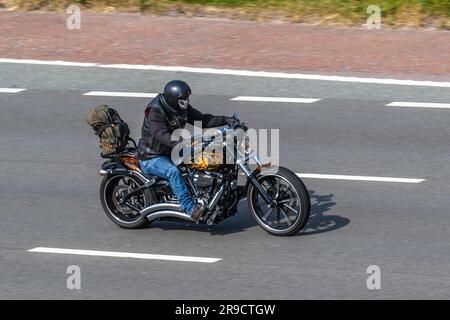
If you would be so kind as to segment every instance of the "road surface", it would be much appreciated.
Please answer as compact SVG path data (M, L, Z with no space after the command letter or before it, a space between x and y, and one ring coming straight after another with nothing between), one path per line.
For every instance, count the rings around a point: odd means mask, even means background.
M0 88L26 89L0 92L1 179L0 268L0 298L65 299L381 299L389 298L446 299L450 298L450 221L449 217L450 143L450 91L448 87L402 85L211 74L169 71L0 63ZM133 137L138 137L147 98L83 95L92 91L158 93L166 81L176 78L188 80L194 92L191 102L201 110L215 114L229 114L236 111L255 128L280 128L280 163L298 173L318 175L304 180L312 199L312 215L307 228L295 236L284 238L271 236L258 227L249 214L245 200L241 201L237 216L211 227L179 223L157 222L142 230L123 230L107 219L100 206L98 190L101 179L97 172L102 161L92 129L85 123L84 116L93 106L104 103L114 106L131 127ZM30 252L35 247L213 258L221 259L212 263ZM256 102L230 100L239 96L309 98L318 100L312 103ZM67 290L67 267L75 264L81 269L81 290ZM381 290L367 289L367 267L378 265L381 271ZM425 103L414 107L386 106L394 102ZM336 180L324 175L340 175ZM399 178L396 183L385 178Z

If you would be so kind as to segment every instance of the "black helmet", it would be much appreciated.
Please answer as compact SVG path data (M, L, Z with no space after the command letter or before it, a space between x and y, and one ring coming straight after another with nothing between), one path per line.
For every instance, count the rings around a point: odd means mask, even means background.
M186 82L179 80L172 80L165 85L164 90L164 96L166 101L171 107L175 108L179 108L178 100L180 99L184 100L188 100L189 97L191 93L191 90L189 86Z

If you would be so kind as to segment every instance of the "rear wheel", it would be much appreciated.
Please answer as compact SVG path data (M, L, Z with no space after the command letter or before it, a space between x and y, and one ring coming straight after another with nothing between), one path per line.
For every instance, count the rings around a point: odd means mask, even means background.
M250 211L259 225L270 234L282 236L287 236L295 234L304 227L309 218L310 212L310 198L307 190L303 183L297 175L288 169L280 166L277 171L264 174L260 174L255 177L270 197L276 201L276 206L270 206L267 204L254 186L250 184L247 194L247 199Z
M125 202L122 201L124 197L144 184L141 180L133 176L126 174L121 174L117 175L109 175L104 178L100 186L100 195L101 203L106 215L116 224L123 228L132 229L142 228L150 224L147 218L141 216L139 212L155 202L156 197L152 189L147 189L139 191L131 197Z

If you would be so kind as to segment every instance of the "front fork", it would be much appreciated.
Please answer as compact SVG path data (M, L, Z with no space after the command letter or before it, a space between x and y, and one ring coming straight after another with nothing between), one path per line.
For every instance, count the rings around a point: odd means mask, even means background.
M260 160L256 153L252 152L245 157L236 161L236 163L242 171L247 177L249 183L253 185L257 190L269 207L277 207L277 201L271 197L262 186L258 181L252 171L250 171L246 163L248 160L253 158L258 166L259 168L264 166Z

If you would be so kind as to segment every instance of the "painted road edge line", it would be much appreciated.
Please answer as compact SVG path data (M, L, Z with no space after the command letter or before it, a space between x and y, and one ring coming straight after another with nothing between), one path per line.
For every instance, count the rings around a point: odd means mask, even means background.
M151 93L133 92L118 92L98 91L91 91L83 94L85 96L101 96L106 97L104 96L115 97L134 97L151 98L155 97L159 94L155 93Z
M62 61L49 61L26 59L18 59L0 58L0 63L32 64L83 67L93 67L123 69L145 70L182 72L227 75L276 78L329 81L374 84L397 85L440 87L450 87L450 82L430 81L371 78L339 76L332 76L308 74L259 71L239 70L229 69L207 68L176 66L143 65L123 64L111 64L89 63Z
M27 89L19 88L0 88L0 93L17 93L25 91Z
M301 178L314 179L342 180L359 181L387 182L398 183L420 183L426 181L426 179L402 178L387 177L365 176L344 175L322 174L300 173L295 174Z
M92 250L65 249L59 248L39 247L27 250L28 252L47 253L61 254L76 255L93 256L106 257L129 258L142 259L155 260L178 261L189 262L210 263L214 263L223 259L219 258L208 258L202 257L182 256L170 255L148 254L139 253L119 252L102 251Z
M232 101L239 101L260 102L271 102L292 103L301 103L308 104L316 102L321 100L322 99L306 98L298 98L276 97L268 97L248 96L238 96L234 98L229 99Z
M450 103L436 103L416 102L391 102L393 103L386 104L386 106L397 107L405 107L424 108L443 108L450 109Z
M27 64L44 65L66 66L85 67L94 67L98 65L98 63L91 63L75 62L56 60L51 61L49 60L45 60L23 59L18 59L0 58L0 62L5 63Z

